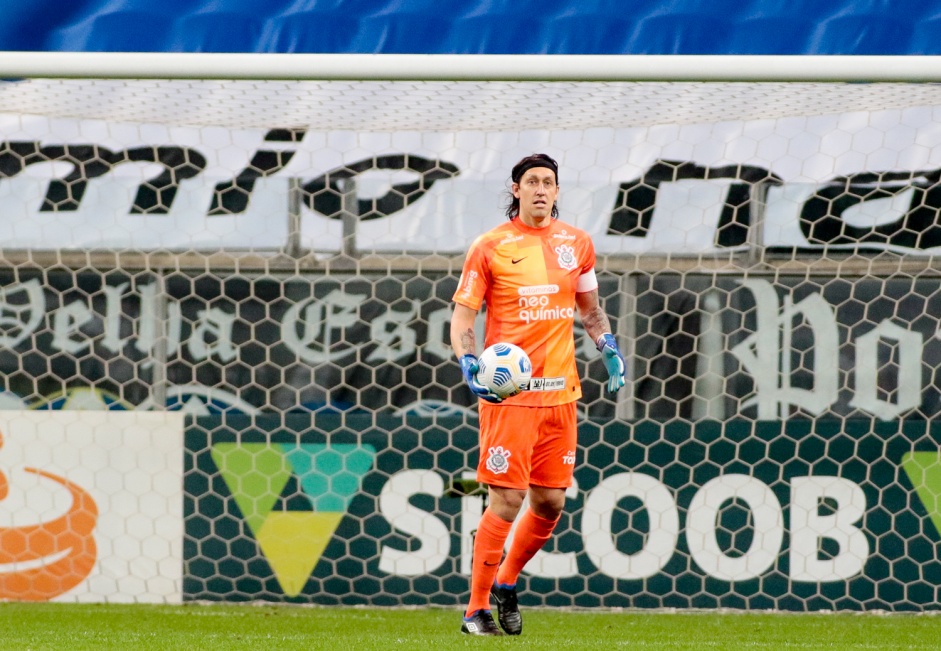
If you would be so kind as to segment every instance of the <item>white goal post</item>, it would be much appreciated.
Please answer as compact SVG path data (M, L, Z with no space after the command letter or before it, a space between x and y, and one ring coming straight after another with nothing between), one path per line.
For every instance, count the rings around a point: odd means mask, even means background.
M761 55L462 55L384 54L121 53L105 52L1 52L0 71L5 77L48 78L330 80L551 81L705 81L934 82L941 81L941 56L817 55L787 56Z

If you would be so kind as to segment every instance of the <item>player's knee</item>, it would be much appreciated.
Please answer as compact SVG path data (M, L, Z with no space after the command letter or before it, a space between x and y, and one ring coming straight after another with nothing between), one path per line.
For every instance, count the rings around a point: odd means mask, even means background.
M490 505L501 515L511 515L510 520L518 513L526 496L526 491L506 488L491 487L490 494Z
M563 489L558 491L543 491L533 492L530 496L530 507L537 516L549 520L555 520L560 516L563 510L565 502L565 493Z
M562 506L554 504L543 504L538 507L534 505L532 508L534 513L541 518L548 520L557 520L560 516L562 512Z

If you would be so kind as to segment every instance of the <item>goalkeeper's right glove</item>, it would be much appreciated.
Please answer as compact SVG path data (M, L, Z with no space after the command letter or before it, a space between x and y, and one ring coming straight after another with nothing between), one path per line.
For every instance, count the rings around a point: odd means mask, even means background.
M460 365L465 381L471 390L476 396L493 403L500 403L504 399L494 393L487 387L479 383L475 377L479 369L477 356L470 354L465 354L459 358Z

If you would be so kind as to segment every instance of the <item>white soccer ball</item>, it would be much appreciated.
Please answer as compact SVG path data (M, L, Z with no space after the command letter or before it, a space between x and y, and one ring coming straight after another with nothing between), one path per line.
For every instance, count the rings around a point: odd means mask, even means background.
M497 343L486 348L478 359L479 370L476 376L478 382L487 387L494 393L503 398L513 396L527 389L532 375L532 365L528 355L522 348L510 343Z

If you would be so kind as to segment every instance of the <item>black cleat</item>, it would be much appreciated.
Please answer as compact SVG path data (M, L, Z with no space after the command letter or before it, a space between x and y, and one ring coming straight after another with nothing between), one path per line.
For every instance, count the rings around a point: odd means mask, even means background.
M504 588L495 583L491 589L491 593L497 605L499 623L503 630L509 635L520 635L522 631L522 618L519 610L518 603L517 593L515 588Z
M489 610L479 610L469 617L464 617L461 632L465 634L487 636L502 636L503 632L498 628Z

